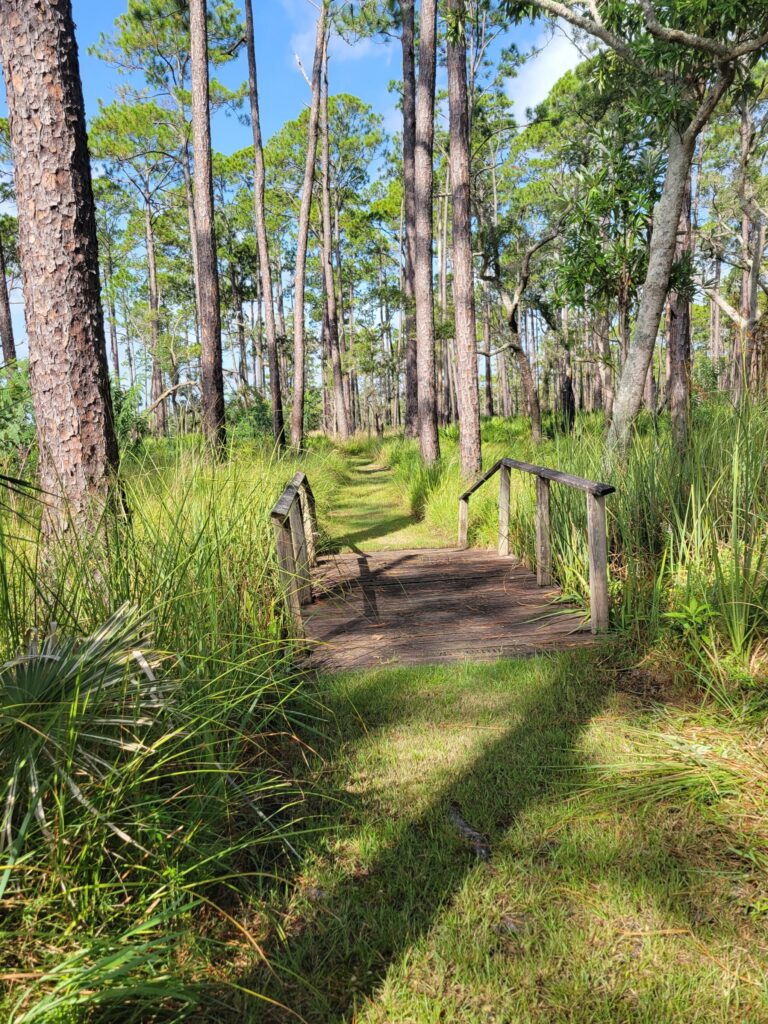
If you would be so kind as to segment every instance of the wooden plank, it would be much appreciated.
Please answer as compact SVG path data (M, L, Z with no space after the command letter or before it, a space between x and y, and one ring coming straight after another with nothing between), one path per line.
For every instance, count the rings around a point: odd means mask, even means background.
M458 537L458 547L461 549L466 549L468 544L468 521L469 505L468 496L464 495L459 500Z
M615 492L615 486L583 478L559 471L509 458L501 460L509 467L578 489L582 490L597 496L603 496Z
M298 591L296 585L296 569L290 528L284 522L274 518L273 525L275 535L280 576L289 610L293 618L296 630L303 636L301 609Z
M291 506L288 519L294 556L295 572L295 587L300 605L310 604L312 600L311 574L303 519L299 502L294 502Z
M540 587L552 584L552 561L550 531L550 481L542 477L536 477L536 564L537 582Z
M500 469L499 517L498 550L499 556L505 557L509 555L509 528L510 506L510 468L503 464Z
M605 497L588 493L587 500L589 566L591 621L592 633L601 633L609 629L609 605L607 567L607 549Z

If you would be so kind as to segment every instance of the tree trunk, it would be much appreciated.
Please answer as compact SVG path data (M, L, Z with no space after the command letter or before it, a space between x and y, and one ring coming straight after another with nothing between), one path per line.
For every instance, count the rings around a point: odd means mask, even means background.
M341 440L347 440L350 434L347 398L344 387L339 340L339 328L336 289L332 259L333 246L330 203L330 155L328 111L327 38L326 34L323 49L323 76L320 123L322 162L322 239L321 254L325 287L325 310L329 351L332 371L337 432Z
M487 282L483 282L482 294L483 300L483 345L485 350L484 355L484 415L492 418L494 414L491 350L492 341L491 336L491 316L490 301ZM497 356L497 376L499 376L500 364ZM499 381L499 387L501 392L501 381Z
M153 422L155 432L162 437L166 431L166 402L160 398L164 389L159 354L159 300L157 279L154 231L148 190L144 195L145 209L145 241L147 253L149 306L150 314L151 383L151 402L154 407Z
M221 453L226 442L219 283L215 235L210 128L206 0L190 0L190 39L193 145L195 168L194 206L199 280L199 312L201 335L201 399L203 428L206 440Z
M255 221L260 273L264 305L267 356L269 364L273 435L278 448L282 448L285 443L285 430L280 377L269 246L266 224L265 201L265 168L261 135L252 7L252 0L244 0L246 19L246 43L249 73L250 110L254 145L254 199Z
M690 394L691 348L691 324L689 295L672 291L669 297L669 320L667 334L669 365L668 396L671 416L672 437L678 451L682 453L687 446ZM691 179L689 175L685 189L679 221L675 258L679 260L692 250L691 210Z
M404 432L406 437L415 437L418 432L418 395L417 338L415 312L415 279L416 201L415 172L416 123L415 34L414 0L400 0L402 28L403 98L403 155L405 243L404 249L405 337L405 397Z
M294 294L294 384L291 429L291 444L296 449L301 449L303 442L304 406L305 396L305 330L304 315L307 248L317 145L321 84L322 61L329 0L322 0L317 26L311 90L312 91L308 125L307 150L297 235Z
M44 528L48 533L67 526L67 511L74 522L82 522L104 507L118 455L109 390L108 370L100 292L96 223L76 41L69 0L49 0L45 4L19 0L0 0L0 57L5 78L19 218L19 249L28 333L30 377L40 455L40 484L46 491L63 497L69 507L65 510L50 498L44 506Z
M653 354L674 260L678 227L695 146L695 136L690 130L683 135L673 126L669 133L668 165L661 196L654 210L648 267L637 317L634 339L623 367L608 440L611 448L624 447L628 444L632 424L641 407L648 368Z
M17 360L11 313L2 240L0 238L0 340L2 344L3 358L6 365Z
M414 273L417 339L418 415L421 454L427 464L435 463L440 454L436 415L435 356L432 257L433 225L433 163L437 0L421 0L420 20L419 71L416 100L415 205L416 240Z
M505 290L499 289L510 333L510 341L508 346L514 355L517 362L523 395L531 422L532 440L538 444L542 439L541 410L538 394L530 362L520 340L518 317L519 313L518 305Z
M464 0L448 0L448 11L455 18L457 31L449 34L447 46L450 152L453 217L453 285L457 358L457 391L459 415L461 472L465 478L477 477L482 468L478 384L478 375L471 220L469 112L468 106ZM490 355L486 359L486 394L490 391Z

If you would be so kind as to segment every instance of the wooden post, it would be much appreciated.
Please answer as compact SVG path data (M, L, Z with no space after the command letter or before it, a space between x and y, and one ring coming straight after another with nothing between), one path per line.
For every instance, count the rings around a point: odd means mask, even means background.
M591 628L593 633L606 632L609 627L609 611L605 496L587 493L588 538L590 594Z
M459 500L458 540L458 547L465 550L468 546L468 517L469 499L462 496Z
M552 584L552 559L550 535L550 481L542 477L536 476L536 562L537 582L539 586L547 586Z
M304 523L307 552L310 567L316 564L317 554L317 539L318 535L316 511L314 496L308 481L305 477L299 489L303 519Z
M273 518L273 526L275 534L278 561L281 581L284 588L289 610L294 620L297 630L303 635L301 608L297 583L293 544L291 537L291 530L284 520Z
M310 568L303 516L298 494L292 503L289 514L290 530L294 555L296 574L296 587L300 605L311 603L312 599Z
M507 465L502 464L499 470L500 478L499 513L498 552L500 556L509 556L509 527L510 505L510 493L511 471Z

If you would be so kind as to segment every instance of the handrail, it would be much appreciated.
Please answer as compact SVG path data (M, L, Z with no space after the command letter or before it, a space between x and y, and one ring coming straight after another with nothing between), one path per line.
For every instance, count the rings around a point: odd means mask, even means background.
M302 607L312 602L311 569L316 560L318 530L314 496L306 474L298 471L284 489L270 513L275 534L279 568L289 607L298 628L301 629Z
M498 552L502 556L509 556L510 470L515 469L536 476L536 562L537 582L540 587L552 583L552 560L550 536L550 485L553 481L585 492L587 504L591 628L593 633L603 632L609 628L609 613L605 497L616 490L612 485L590 480L548 468L508 458L501 458L459 497L459 526L458 547L467 548L469 497L499 471L500 477Z

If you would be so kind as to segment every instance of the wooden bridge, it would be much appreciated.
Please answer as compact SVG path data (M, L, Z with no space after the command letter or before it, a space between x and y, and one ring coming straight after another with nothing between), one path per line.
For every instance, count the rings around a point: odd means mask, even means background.
M605 498L615 490L612 486L504 457L459 498L458 547L368 553L355 549L350 553L318 556L315 501L306 474L296 473L271 511L281 576L290 611L308 646L309 666L325 672L393 664L432 664L463 660L486 660L560 650L588 643L609 626ZM562 601L560 591L553 583L550 537L550 486L553 482L583 491L586 495L590 590L590 620ZM532 572L509 552L510 479L512 469L534 475L536 484L536 573ZM467 548L469 497L498 473L500 478L498 552Z

